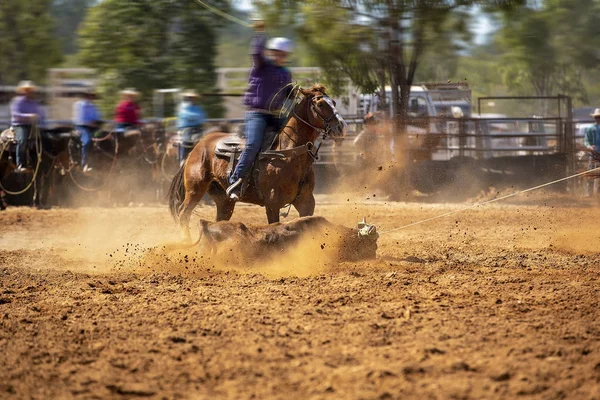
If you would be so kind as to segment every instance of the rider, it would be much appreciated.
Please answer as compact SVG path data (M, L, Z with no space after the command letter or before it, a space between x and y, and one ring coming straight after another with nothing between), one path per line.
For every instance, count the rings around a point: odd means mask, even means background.
M591 170L600 167L600 163L597 159L597 152L600 151L600 108L598 108L590 115L595 119L595 124L586 128L585 130L584 143L585 147L590 151L588 165L588 169ZM586 182L586 196L589 197L593 196L595 179L589 177Z
M11 117L11 124L15 130L17 143L16 148L16 161L17 167L16 172L22 172L27 171L28 164L27 155L27 149L33 123L37 122L38 126L43 124L45 117L44 111L40 105L35 99L36 90L37 88L32 81L21 81L16 90L19 95L12 100L10 105Z
M281 124L277 117L285 99L291 91L291 73L285 66L289 56L293 49L293 43L288 39L279 37L270 39L267 44L264 30L265 26L263 21L259 21L254 24L255 33L251 47L251 53L253 65L249 75L248 86L243 103L247 106L245 121L246 145L241 155L238 163L230 179L230 185L225 192L233 200L239 200L242 183L251 171L254 161L260 150L267 125L273 125L278 131Z
M198 93L193 90L188 90L182 93L182 101L179 106L177 112L177 127L182 137L181 144L179 150L179 158L180 166L185 161L192 148L192 135L195 133L201 133L203 124L206 117L204 110L200 106L194 103L199 97Z
M116 107L115 112L116 131L121 133L127 130L136 128L140 123L140 116L141 112L137 100L139 96L139 92L132 88L128 88L121 92L122 99Z
M80 135L81 145L81 164L84 173L92 170L88 165L88 157L94 134L102 122L100 114L93 100L97 98L96 92L91 88L85 92L82 99L76 102L73 107L73 122Z

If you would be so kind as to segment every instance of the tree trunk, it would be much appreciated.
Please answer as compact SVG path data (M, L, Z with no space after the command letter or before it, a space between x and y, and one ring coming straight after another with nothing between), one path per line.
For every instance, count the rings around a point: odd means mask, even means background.
M378 72L378 76L380 89L380 103L381 105L380 110L384 112L385 115L388 115L389 112L388 107L389 107L387 98L386 93L386 74L385 63L382 63L381 67Z
M401 112L400 105L400 98L397 65L392 63L390 72L392 97L391 100L392 105L390 119L392 122L392 137L394 142L393 147L393 158L395 162L398 160L401 155L401 147L399 147L401 134L401 128L399 124L399 116Z

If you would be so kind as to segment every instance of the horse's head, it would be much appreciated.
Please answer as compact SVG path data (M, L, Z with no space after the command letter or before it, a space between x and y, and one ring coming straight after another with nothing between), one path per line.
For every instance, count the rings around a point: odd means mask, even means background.
M344 137L346 133L347 125L337 110L335 101L330 98L326 93L326 88L321 85L315 85L309 89L300 89L300 91L307 99L309 105L307 118L313 126L322 130L329 136L335 139Z

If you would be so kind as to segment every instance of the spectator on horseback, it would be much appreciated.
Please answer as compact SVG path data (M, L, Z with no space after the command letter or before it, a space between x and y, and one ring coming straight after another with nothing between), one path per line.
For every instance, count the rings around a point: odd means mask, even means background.
M244 99L244 103L247 108L245 119L245 128L246 144L236 167L229 180L230 185L225 192L233 200L239 200L242 184L248 177L263 142L265 128L272 125L277 132L282 124L278 117L282 106L291 91L291 73L285 66L293 49L293 43L288 39L280 37L271 39L267 42L264 30L265 26L263 21L259 21L254 24L255 33L251 46L251 55L253 63L249 76L248 87Z
M140 93L134 89L130 88L122 91L121 93L122 99L116 107L115 112L116 132L122 133L127 130L133 129L137 128L140 123L141 110L137 102Z
M15 130L17 143L16 146L16 161L17 167L16 172L26 172L30 166L30 161L28 158L28 145L30 137L32 133L32 127L36 125L39 126L43 125L45 121L45 114L40 104L36 101L35 97L37 88L32 81L21 81L16 90L18 96L13 99L10 104L11 118L11 125Z
M600 167L600 154L598 153L600 150L600 108L596 108L594 113L590 114L595 120L595 124L586 128L584 139L584 144L590 153L589 156L588 169L591 170ZM586 181L586 196L591 197L594 191L594 184L596 179L592 178L588 178Z
M92 145L92 138L102 122L100 113L97 107L93 102L97 97L96 92L92 89L90 89L84 93L83 98L75 103L73 107L73 122L80 136L81 144L81 166L84 173L88 172L92 170L88 164L89 153Z
M195 104L199 97L198 93L193 90L187 90L182 93L182 101L178 107L177 114L177 127L181 136L181 144L179 148L179 161L181 166L194 146L192 135L202 132L202 125L206 119L206 115L204 111L199 105Z

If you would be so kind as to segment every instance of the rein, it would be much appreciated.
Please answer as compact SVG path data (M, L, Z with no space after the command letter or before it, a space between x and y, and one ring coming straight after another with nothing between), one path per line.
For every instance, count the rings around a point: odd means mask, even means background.
M307 153L311 156L313 162L317 160L319 150L324 139L328 136L331 129L329 125L331 120L337 117L337 113L333 112L328 118L323 117L318 111L315 105L315 100L318 100L322 98L328 99L330 98L322 94L321 96L315 96L307 103L307 113L311 111L325 123L325 129L317 127L298 115L295 108L292 111L294 117L312 129L319 133L318 138L322 135L322 140L315 146L314 142L309 142L303 145L294 147L288 149L272 150L263 151L260 155L260 159L278 159L290 157L292 158ZM285 127L281 130L285 132Z

